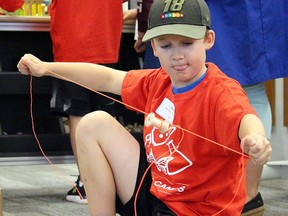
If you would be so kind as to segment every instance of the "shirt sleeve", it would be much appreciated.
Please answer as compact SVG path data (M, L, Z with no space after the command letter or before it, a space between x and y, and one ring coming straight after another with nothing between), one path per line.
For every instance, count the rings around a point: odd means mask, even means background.
M0 7L5 10L9 12L12 12L16 10L21 7L24 3L24 0L0 0Z

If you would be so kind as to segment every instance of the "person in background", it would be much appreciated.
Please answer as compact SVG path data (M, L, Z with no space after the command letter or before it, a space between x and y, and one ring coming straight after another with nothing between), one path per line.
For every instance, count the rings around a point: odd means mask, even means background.
M0 8L1 8L6 11L9 12L13 12L20 8L22 8L20 7L24 4L24 0L0 0Z
M148 25L148 16L150 8L153 2L153 0L138 0L138 8L136 14L135 12L135 17L137 21L138 25L137 29L136 30L136 40L134 46L135 50L139 53L144 52L144 57L143 68L158 68L160 67L160 63L158 59L154 56L150 41L143 43L142 39L147 29Z
M288 35L288 21L285 8L288 8L288 0L283 0L237 1L233 1L233 8L230 1L221 1L205 0L210 8L213 19L213 28L216 32L218 36L214 47L207 54L207 61L215 62L225 74L235 79L241 84L258 115L264 124L267 138L271 138L272 119L270 105L267 96L265 86L265 81L288 76L288 45L287 41ZM257 214L259 216L264 214L264 203L258 188L260 183L263 166L254 164L251 160L248 160L247 167L246 191L247 201L242 214L244 216ZM276 7L270 7L273 3Z
M114 68L118 60L118 56L122 31L122 6L123 0L110 0L100 1L86 0L76 1L52 0L49 10L51 18L51 37L53 46L54 62L86 62L102 64ZM98 95L88 90L71 83L64 81L55 80L50 104L52 113L62 116L68 117L71 144L77 165L78 163L77 150L76 146L75 133L76 128L81 118L86 114L95 110L105 110L109 113L114 116L115 114L114 102L111 100ZM87 203L85 190L79 174L75 187L68 191L66 198L69 201L80 203ZM76 186L82 195L80 196L77 191ZM84 73L80 69L77 73Z
M249 98L251 104L255 109L265 127L267 138L271 138L272 119L270 106L265 89L265 81L288 76L288 45L287 41L288 35L287 18L284 8L288 7L288 1L277 1L276 6L271 8L272 0L250 1L234 1L232 8L231 1L220 1L206 0L211 12L213 20L212 28L218 35L213 48L207 52L207 60L217 64L222 71L227 75L237 80L241 84ZM138 11L133 13L135 18L137 15L138 27L138 36L134 46L138 53L145 51L143 68L157 68L161 66L159 60L155 57L150 43L143 43L142 38L146 31L148 25L147 21L149 10L153 0L138 0ZM243 210L243 216L256 214L263 215L264 209L264 203L258 188L260 183L263 166L253 164L251 160L248 160L247 167L247 202Z
M18 70L25 75L63 77L99 91L109 92L120 95L123 101L130 109L143 111L147 119L143 134L145 151L141 152L139 143L114 117L102 111L96 111L83 116L76 131L79 165L87 193L91 215L115 215L116 211L115 205L116 193L123 204L120 215L158 215L182 216L203 215L240 215L246 200L245 192L246 160L242 150L256 164L265 164L270 158L272 149L265 135L265 129L239 83L228 77L213 63L206 63L206 51L213 47L215 34L211 27L211 21L209 9L204 0L167 1L157 0L152 4L149 19L149 27L142 40L152 40L153 53L159 58L162 67L157 69L121 71L95 64L83 63L54 63L44 62L32 55L27 54L19 61ZM146 169L147 161L152 165L147 174L152 176L152 182L141 181ZM145 190L138 193L139 188Z

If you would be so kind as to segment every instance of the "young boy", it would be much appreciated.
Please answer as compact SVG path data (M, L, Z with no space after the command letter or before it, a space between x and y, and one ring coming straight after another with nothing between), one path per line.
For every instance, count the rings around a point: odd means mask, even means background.
M159 128L163 122L154 126L145 127L143 137L146 151L141 151L141 146L129 132L111 116L102 111L93 112L82 118L76 132L79 163L82 176L87 192L89 207L91 215L115 215L116 209L115 205L116 193L124 205L120 206L117 211L123 216L132 215L175 215L187 216L200 215L240 215L245 202L245 157L240 153L244 151L257 164L264 164L270 159L271 147L265 136L263 125L256 115L240 85L234 80L227 77L212 63L205 63L206 51L212 47L215 39L215 34L212 30L209 10L204 0L156 0L152 5L149 17L149 28L143 40L152 40L154 54L159 58L162 68L124 72L94 64L84 63L50 63L44 62L29 54L25 55L18 64L19 71L23 74L31 74L38 77L51 76L72 80L99 91L108 92L121 95L123 100L130 107L147 113L155 113L156 118L170 122L169 129L160 134ZM147 160L152 166L146 175ZM84 73L78 73L80 68ZM146 177L142 183L142 178Z

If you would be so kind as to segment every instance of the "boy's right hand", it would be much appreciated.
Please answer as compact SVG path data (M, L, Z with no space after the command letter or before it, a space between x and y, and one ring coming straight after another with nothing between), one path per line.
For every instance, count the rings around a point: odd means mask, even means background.
M25 54L20 60L17 65L17 67L20 73L24 75L28 75L30 74L34 76L39 77L44 76L47 71L44 67L44 62L39 59L33 55L29 54Z

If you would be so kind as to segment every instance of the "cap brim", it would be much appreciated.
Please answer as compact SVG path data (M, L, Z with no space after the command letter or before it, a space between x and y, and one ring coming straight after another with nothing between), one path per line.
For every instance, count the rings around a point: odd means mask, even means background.
M175 24L173 25L166 25L155 27L147 31L142 39L144 42L160 36L167 35L178 35L194 39L199 39L203 38L206 32L207 27L205 26L190 25L184 24Z

